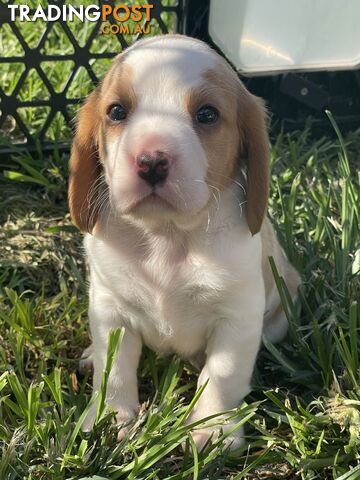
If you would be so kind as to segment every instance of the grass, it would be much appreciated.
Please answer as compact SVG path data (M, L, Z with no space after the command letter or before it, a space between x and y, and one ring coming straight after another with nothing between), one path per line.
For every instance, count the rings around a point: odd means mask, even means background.
M2 452L0 479L151 479L275 479L286 478L355 480L360 477L360 386L359 363L360 335L359 227L360 183L358 167L360 143L360 130L345 138L312 140L307 131L285 135L281 133L273 142L270 212L278 228L278 235L290 258L303 274L303 284L298 305L290 304L282 278L276 278L291 325L288 337L279 347L268 343L261 350L253 380L254 390L233 414L240 423L244 422L249 444L235 454L225 451L221 442L196 455L185 422L197 378L192 368L176 359L160 359L146 349L139 370L143 407L140 415L131 427L129 438L118 444L110 416L100 409L95 430L88 435L79 431L80 421L91 396L90 379L77 374L77 360L88 341L86 314L86 283L80 236L71 226L66 205L66 156L55 155L35 160L24 155L13 157L12 170L6 169L1 179L1 214L0 251L1 263L0 286L2 307L0 313L0 436ZM181 443L186 443L185 455L181 449Z
M117 431L112 422L112 415L105 413L102 400L112 359L121 341L121 331L114 332L109 351L107 369L104 373L96 426L88 435L78 429L91 397L91 377L81 377L77 371L78 359L89 342L87 320L87 284L80 234L71 226L66 203L67 155L56 151L45 157L39 148L38 155L17 154L0 161L0 327L0 480L127 479L195 480L206 479L327 479L360 480L360 373L359 362L360 340L360 174L359 170L360 130L343 139L330 115L336 137L313 140L310 135L311 127L291 134L281 134L272 139L272 175L270 209L281 243L303 277L299 303L294 306L289 299L284 282L273 269L290 323L289 336L279 345L265 344L261 350L253 378L253 391L232 414L238 423L244 423L248 444L233 454L224 449L222 440L197 455L185 421L193 405L197 374L192 367L176 359L159 358L149 350L144 351L139 370L142 407L139 417L131 425L129 437L120 443L116 442ZM21 93L23 99L45 96L38 78L32 78ZM16 69L10 66L0 74L0 83L10 90L15 84ZM67 77L67 69L57 67L52 69L54 88L60 89ZM61 121L50 128L50 139L66 139L69 133ZM29 112L24 113L26 122L37 128L45 119L45 112ZM60 47L66 52L66 39L58 32L48 40L47 49ZM5 44L7 53L18 47L6 29L0 34L0 45ZM90 86L80 75L73 84L75 97L85 94ZM25 35L36 43L37 25L23 26ZM11 124L4 137L17 138Z

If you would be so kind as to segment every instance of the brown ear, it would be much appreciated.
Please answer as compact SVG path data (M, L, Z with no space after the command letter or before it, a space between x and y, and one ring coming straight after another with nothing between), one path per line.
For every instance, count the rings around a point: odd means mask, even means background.
M270 159L269 142L266 125L266 111L262 100L248 93L239 113L241 117L243 149L245 152L245 159L247 168L246 209L246 215L247 221L250 231L253 235L259 232L263 220L266 213L269 193Z
M97 217L96 209L94 209L96 190L96 182L100 174L102 169L98 153L98 135L99 123L98 100L98 91L94 91L88 98L80 111L78 116L76 133L72 148L70 162L70 175L68 195L68 199L72 222L83 232L91 232L96 223Z

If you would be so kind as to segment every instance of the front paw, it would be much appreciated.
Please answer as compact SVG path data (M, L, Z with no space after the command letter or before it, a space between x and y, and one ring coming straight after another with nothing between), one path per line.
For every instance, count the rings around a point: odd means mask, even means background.
M115 419L116 423L119 427L117 438L117 441L120 442L126 437L129 431L129 424L134 418L138 413L139 409L139 408L134 409L136 410L130 410L126 408L120 407L117 410L117 411Z
M135 416L136 416L138 409L130 409L126 407L121 406L115 407L111 406L111 411L115 411L115 424L119 426L119 430L117 438L118 442L122 441L127 434L129 429L128 425ZM95 402L91 407L83 422L81 427L82 431L86 432L90 432L93 428L96 419L97 413L97 403ZM107 409L110 410L110 408Z
M230 425L217 426L206 428L194 430L191 434L195 444L198 452L202 451L208 445L216 443L222 435L224 435L224 439L222 443L222 446L232 451L237 449L244 444L244 433L242 427L240 427L233 432L231 431L234 425L228 424ZM227 436L227 431L229 433Z
M191 435L194 442L196 446L196 448L198 452L202 451L206 445L209 445L214 442L218 436L219 432L214 429L198 429L200 430L196 430L192 431Z
M83 421L81 425L81 430L84 432L90 432L93 428L96 419L97 413L97 402L93 403Z
M79 361L79 364L78 369L80 373L80 374L85 375L89 373L93 373L93 361L94 351L93 344L90 345L90 346L85 349Z

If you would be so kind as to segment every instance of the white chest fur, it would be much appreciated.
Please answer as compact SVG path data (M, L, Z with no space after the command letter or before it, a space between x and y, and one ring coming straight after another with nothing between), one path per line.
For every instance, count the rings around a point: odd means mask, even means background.
M251 237L240 221L237 211L236 223L231 216L222 217L222 225L214 224L212 229L204 228L181 235L168 231L161 235L144 234L139 236L134 227L117 227L106 237L87 236L85 242L90 268L90 305L96 305L96 311L113 309L114 327L122 325L129 327L140 334L145 344L156 351L165 352L174 351L184 357L192 357L205 349L207 340L216 322L227 316L229 308L241 308L241 299L249 300L248 295L264 296L261 274L261 243L260 236Z
M105 367L108 334L110 329L125 327L125 335L108 382L107 402L117 411L117 421L121 423L132 417L138 408L137 378L136 373L143 343L159 353L175 352L182 357L196 362L202 369L198 381L198 387L209 382L188 422L237 406L250 389L250 380L261 338L265 308L265 292L262 265L262 238L260 234L251 236L233 190L223 193L221 200L191 227L181 228L173 226L147 229L143 224L109 219L105 228L99 228L93 236L87 235L84 241L90 268L90 300L89 313L91 332L93 337L92 356L94 364L94 390L100 389L102 372ZM88 429L96 415L96 406L93 406L83 428Z

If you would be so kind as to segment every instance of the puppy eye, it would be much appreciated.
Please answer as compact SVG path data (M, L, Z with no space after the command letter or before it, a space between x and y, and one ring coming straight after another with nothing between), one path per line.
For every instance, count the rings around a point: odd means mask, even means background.
M196 115L196 119L198 123L205 124L213 124L217 121L219 117L219 113L217 109L214 107L210 105L206 105L202 107L197 111Z
M111 106L108 112L108 116L112 121L117 122L118 122L125 119L127 115L127 113L125 109L122 105L118 104Z

